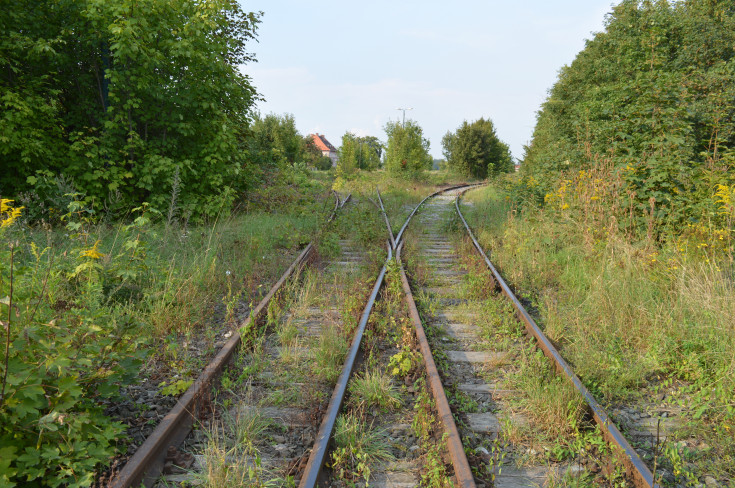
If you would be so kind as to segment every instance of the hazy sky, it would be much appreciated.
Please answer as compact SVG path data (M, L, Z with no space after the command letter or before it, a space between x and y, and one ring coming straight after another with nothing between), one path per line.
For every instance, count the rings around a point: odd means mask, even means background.
M515 158L523 155L522 145L529 143L535 123L535 115L562 66L571 62L594 32L603 30L605 14L611 10L612 0L482 0L436 1L432 0L352 1L240 0L246 10L264 12L258 33L258 42L249 45L259 61L243 68L266 101L259 104L260 113L292 113L301 134L319 132L338 147L345 132L376 136L385 142L384 124L402 117L398 107L413 107L405 116L418 122L431 142L431 155L441 157L441 139L448 130L454 131L465 120L471 121L483 117L493 120L500 139L508 143Z

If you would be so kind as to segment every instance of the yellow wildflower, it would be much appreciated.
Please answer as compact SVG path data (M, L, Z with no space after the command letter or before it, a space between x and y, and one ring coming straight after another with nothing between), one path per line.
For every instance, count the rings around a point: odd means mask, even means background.
M98 259L104 256L104 253L99 252L98 248L101 241L97 240L92 248L84 251L81 251L80 255L83 257L88 257L92 259Z
M0 199L0 228L4 228L9 226L13 224L18 217L20 217L22 209L26 207L15 207L15 208L10 205L13 201L9 199Z
M733 199L735 199L735 186L731 189L728 185L717 184L717 190L715 194L716 202L721 204L719 208L722 214L727 215L732 211L733 207Z

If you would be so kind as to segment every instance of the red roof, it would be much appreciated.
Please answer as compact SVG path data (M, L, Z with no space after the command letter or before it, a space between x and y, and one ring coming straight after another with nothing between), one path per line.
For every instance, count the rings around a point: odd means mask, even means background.
M323 135L317 134L310 134L313 140L315 145L319 150L324 151L336 151L336 149Z

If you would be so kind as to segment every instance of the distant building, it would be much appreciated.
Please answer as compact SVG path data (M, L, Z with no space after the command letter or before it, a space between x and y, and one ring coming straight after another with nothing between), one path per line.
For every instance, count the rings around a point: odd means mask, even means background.
M316 134L312 134L310 135L316 147L321 151L323 156L328 156L332 162L332 166L335 166L338 160L338 153L336 148L326 139L324 135Z

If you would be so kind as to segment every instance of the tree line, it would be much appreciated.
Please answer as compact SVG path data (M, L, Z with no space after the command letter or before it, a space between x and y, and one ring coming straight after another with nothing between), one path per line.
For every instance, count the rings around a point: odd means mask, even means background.
M731 1L711 0L688 0L675 2L624 0L607 17L604 31L595 35L569 66L563 68L539 114L533 137L524 157L523 174L537 185L536 198L540 201L548 194L558 193L559 182L581 171L595 170L602 181L614 182L619 222L646 232L653 219L675 234L688 227L702 225L727 226L732 224L732 199L735 188L735 7Z
M6 3L0 11L0 98L4 107L0 115L0 156L4 160L0 192L5 196L33 190L38 181L63 174L99 206L112 198L130 204L146 201L157 207L164 206L172 187L172 174L179 174L180 204L196 214L212 214L233 201L236 193L252 183L254 172L242 146L253 116L252 107L258 96L249 78L237 68L253 60L245 45L255 37L260 14L244 12L236 0L205 2L193 0L137 0L41 1L20 0Z
M423 135L423 130L416 121L410 119L403 122L388 122L384 127L388 142L385 146L373 136L360 138L348 132L343 136L338 167L338 175L349 178L357 169L371 170L380 166L382 149L386 148L382 164L388 172L395 176L410 178L420 176L423 171L432 169L433 159L429 153L430 143ZM515 168L508 145L499 140L491 120L482 118L471 123L464 121L456 131L448 131L442 140L443 152L449 169L462 176L481 179L513 171Z
M292 115L259 115L254 108L260 98L251 80L239 67L255 60L247 45L255 39L261 14L244 11L237 0L206 2L195 0L40 0L18 0L4 5L0 12L0 153L3 162L0 195L18 200L29 209L29 218L51 209L65 211L63 194L80 193L96 209L128 209L145 202L160 210L167 209L174 194L181 213L198 219L229 208L272 169L299 162L327 170L332 164L315 148L310 138L298 134ZM415 175L432 165L428 143L419 124L410 120L402 124L390 122L386 126L387 144L374 137L358 137L347 133L342 141L340 175L383 166L395 175ZM478 131L459 129L445 153L451 166L461 173L481 178L506 167L510 157L506 146L499 144L488 119Z

